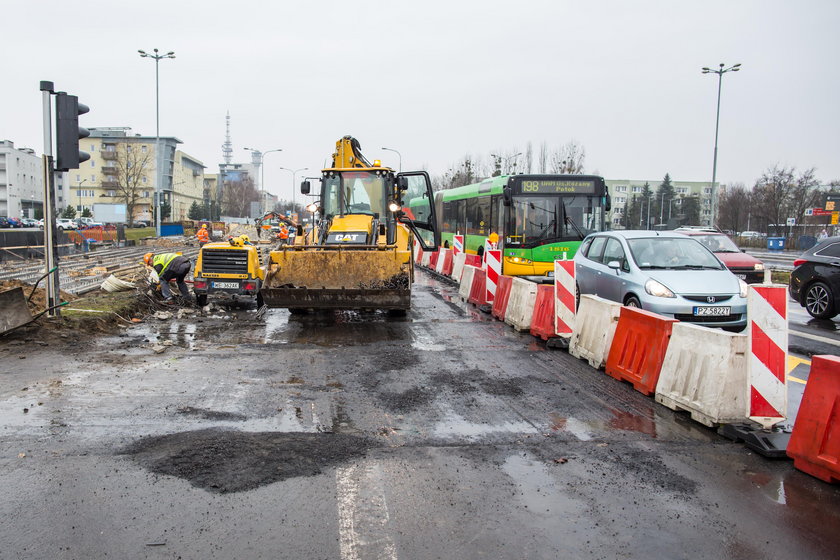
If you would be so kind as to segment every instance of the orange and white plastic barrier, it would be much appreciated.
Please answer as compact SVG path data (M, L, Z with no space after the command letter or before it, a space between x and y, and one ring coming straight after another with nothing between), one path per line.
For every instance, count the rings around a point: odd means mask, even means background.
M454 254L453 260L453 263L451 276L456 282L461 283L461 279L465 264L466 264L466 253L461 252Z
M531 334L544 340L556 337L555 327L554 323L555 315L554 309L555 305L554 296L554 289L552 285L539 284L537 288L530 331Z
M670 318L634 307L621 307L620 316L611 347L608 354L605 372L612 377L630 382L636 390L646 395L652 395L655 391L671 334L673 324L678 323L676 319Z
M767 429L786 419L787 396L786 375L786 362L788 346L787 293L786 287L781 285L751 285L748 292L747 305L749 321L747 332L749 339L749 408L747 416Z
M600 369L605 365L607 356L611 348L621 311L622 305L593 295L582 295L580 301L580 316L586 319L576 323L569 345L569 353L577 358L587 360L592 368ZM560 304L555 300L555 305ZM563 336L559 331L558 335Z
M467 301L470 295L472 285L475 272L479 268L469 265L465 265L463 268L459 289L459 296L463 301Z
M829 483L840 483L840 358L833 356L813 356L809 376L787 449L787 455L794 460L794 467Z
M566 338L570 338L575 328L576 302L575 291L575 264L573 260L554 260L554 266L555 314L555 331L557 335Z
M447 248L439 248L438 256L435 268L435 272L442 274L447 255L451 250Z

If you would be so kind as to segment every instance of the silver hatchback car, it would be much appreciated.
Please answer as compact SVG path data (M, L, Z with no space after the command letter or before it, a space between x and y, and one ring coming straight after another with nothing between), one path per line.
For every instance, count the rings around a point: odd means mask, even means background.
M728 330L743 330L747 321L747 284L731 273L715 255L696 240L679 233L625 230L592 234L586 237L575 257L576 282L580 294L594 294L607 299L675 318L681 321L712 326L724 327Z

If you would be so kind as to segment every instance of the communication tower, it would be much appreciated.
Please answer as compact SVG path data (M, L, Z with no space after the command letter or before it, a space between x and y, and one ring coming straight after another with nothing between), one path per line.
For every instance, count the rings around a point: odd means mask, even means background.
M225 164L231 164L232 160L233 150L230 133L230 115L228 110L226 117L226 132L225 141L222 147L223 157Z

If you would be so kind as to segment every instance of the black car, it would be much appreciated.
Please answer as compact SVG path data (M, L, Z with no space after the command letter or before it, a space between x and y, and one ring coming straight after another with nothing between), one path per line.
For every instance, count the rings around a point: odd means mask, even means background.
M6 216L0 216L0 228L8 228L13 227Z
M829 319L840 313L840 237L832 237L823 240L794 260L794 269L790 276L789 292L792 298L802 305L812 317L819 319Z

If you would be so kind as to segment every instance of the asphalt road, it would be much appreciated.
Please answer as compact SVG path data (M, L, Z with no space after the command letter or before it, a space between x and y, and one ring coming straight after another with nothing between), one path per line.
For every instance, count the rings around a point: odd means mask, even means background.
M765 460L580 362L455 301L455 289L418 272L413 311L405 318L353 313L290 316L285 310L271 310L263 321L247 310L148 322L97 340L71 338L58 343L0 344L0 558L590 558L835 558L840 547L840 490L793 469L790 462ZM156 342L166 349L158 355L149 348Z

